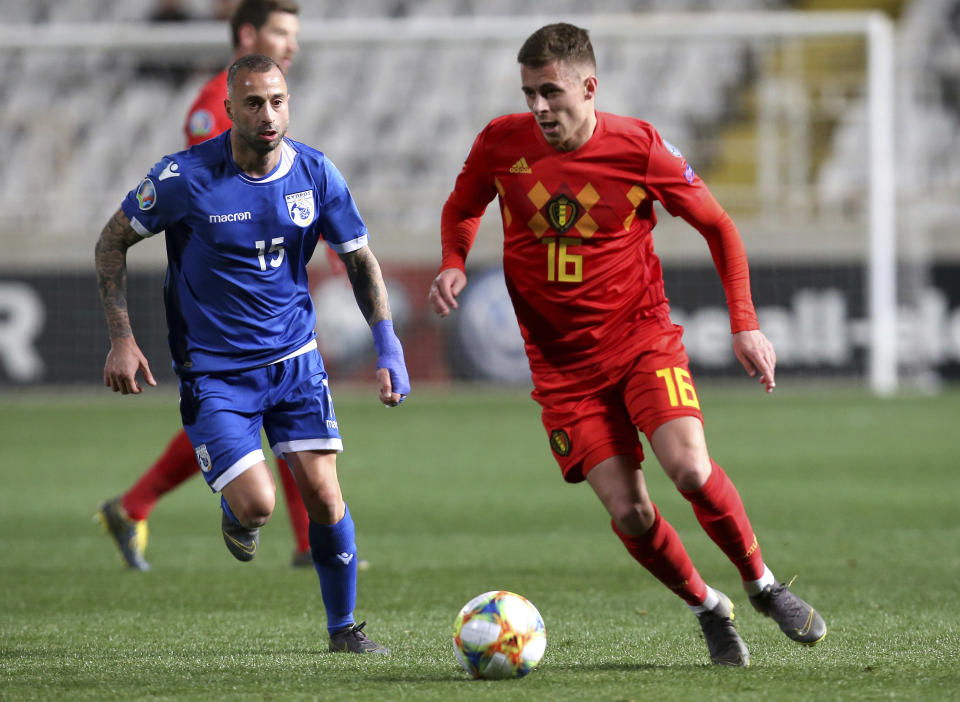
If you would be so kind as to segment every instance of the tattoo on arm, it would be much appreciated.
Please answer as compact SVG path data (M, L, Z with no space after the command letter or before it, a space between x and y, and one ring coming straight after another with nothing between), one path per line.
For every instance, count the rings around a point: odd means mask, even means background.
M348 277L351 283L358 306L368 323L371 327L380 321L392 319L386 289L378 262L370 248L365 246L360 249L340 256L346 267Z
M95 247L95 263L101 302L106 318L110 338L133 336L127 308L127 281L126 252L129 247L142 239L132 227L126 215L119 208L102 231Z

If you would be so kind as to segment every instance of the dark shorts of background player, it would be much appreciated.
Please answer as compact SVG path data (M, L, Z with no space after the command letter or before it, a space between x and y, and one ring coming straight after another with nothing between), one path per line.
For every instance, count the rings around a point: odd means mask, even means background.
M614 358L575 371L535 372L533 398L542 407L542 421L546 430L552 452L566 481L574 483L583 481L590 470L602 461L617 455L636 455L638 468L644 456L637 429L649 438L665 422L681 417L691 416L703 421L698 399L689 374L689 362L682 340L682 326L673 326L655 331L643 341L642 352Z
M187 376L180 379L180 409L184 427L196 452L202 472L212 491L217 492L246 469L265 459L261 446L261 427L265 430L268 441L275 454L282 457L285 452L314 450L341 452L343 447L322 360L316 349L292 358L249 370L230 373Z

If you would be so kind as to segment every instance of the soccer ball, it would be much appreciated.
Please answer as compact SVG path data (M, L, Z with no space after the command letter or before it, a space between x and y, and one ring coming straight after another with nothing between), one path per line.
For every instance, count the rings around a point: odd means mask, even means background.
M457 659L463 668L475 678L496 679L517 678L525 676L536 667L544 655L546 644L546 633L544 623L536 607L524 597L507 591L489 591L472 599L460 610L453 627L453 648Z

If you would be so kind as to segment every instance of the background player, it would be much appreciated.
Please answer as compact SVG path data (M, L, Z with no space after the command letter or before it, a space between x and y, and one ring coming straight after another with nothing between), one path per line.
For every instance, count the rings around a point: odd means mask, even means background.
M149 566L144 557L147 540L147 519L160 498L200 471L194 449L183 430L175 435L159 458L125 493L100 505L98 514L106 530L114 539L127 566L137 570L148 570ZM230 30L234 52L232 62L244 55L255 53L264 54L274 59L286 73L298 51L297 35L299 28L298 5L291 0L243 0L236 8L230 19ZM230 128L231 123L223 104L227 97L227 67L204 85L188 112L183 128L188 148L218 135ZM277 465L295 541L295 548L292 561L293 566L312 566L309 552L308 516L291 473L283 459L277 458ZM343 267L331 251L332 264ZM360 567L366 567L368 562L361 560Z
M310 550L320 581L332 651L387 654L388 650L369 639L352 617L356 598L356 549L353 523L339 486L335 464L342 442L315 333L316 320L305 268L318 242L325 240L344 261L358 305L370 325L378 354L377 373L380 401L396 407L410 391L401 345L393 331L388 300L379 266L368 245L368 233L341 174L322 153L285 137L289 122L288 92L280 66L268 56L254 54L237 59L228 72L230 130L214 139L162 159L128 196L101 234L96 247L97 276L111 342L104 369L104 384L124 394L141 392L136 375L155 385L148 363L134 338L126 304L126 250L143 239L165 231L168 271L164 292L171 354L180 383L180 414L210 488L222 494L221 526L227 548L241 561L255 557L261 528L269 519L275 505L275 485L261 448L261 425L274 452L287 458L310 516Z
M671 324L659 260L653 250L651 231L656 222L653 199L695 227L706 239L727 295L735 354L749 373L773 391L775 356L772 346L759 329L751 297L746 256L736 227L680 153L644 121L596 111L596 63L587 32L567 23L543 27L528 38L518 54L523 90L530 112L496 118L479 134L441 214L442 264L428 296L435 311L444 317L457 307L456 298L466 285L465 261L487 204L499 196L504 232L503 272L521 330L550 446L567 482L587 481L610 513L612 527L632 556L680 597L696 612L714 664L748 666L749 652L733 626L733 605L728 597L704 584L673 527L661 516L648 494L641 469L643 453L636 431L642 430L665 471L692 506L700 524L738 569L753 606L774 619L789 638L812 645L824 637L827 629L821 616L776 579L763 560L756 538L735 486L707 452L699 403L681 340L682 328Z
M299 50L297 36L299 31L298 4L292 0L241 0L230 19L231 40L234 51L232 62L242 56L254 53L264 54L274 59L286 74ZM224 108L224 102L227 98L227 67L204 85L189 109L183 127L187 144L191 146L218 135L230 128L231 122Z

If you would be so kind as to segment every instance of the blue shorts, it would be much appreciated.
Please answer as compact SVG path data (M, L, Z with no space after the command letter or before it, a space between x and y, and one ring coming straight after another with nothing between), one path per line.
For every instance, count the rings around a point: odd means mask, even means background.
M315 349L295 357L269 365L241 372L187 376L180 379L180 409L184 427L194 448L205 479L212 490L217 492L248 468L264 460L260 434L261 426L265 431L269 444L276 455L305 450L342 451L342 443L325 372L319 352Z

